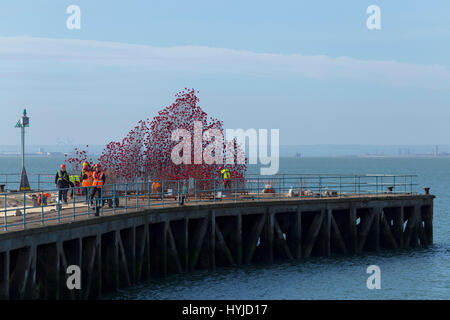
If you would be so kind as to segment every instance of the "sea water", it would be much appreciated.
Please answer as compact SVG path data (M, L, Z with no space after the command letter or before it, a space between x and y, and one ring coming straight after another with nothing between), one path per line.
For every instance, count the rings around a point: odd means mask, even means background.
M198 271L188 274L175 274L162 279L151 280L104 297L108 299L450 299L450 158L367 158L350 157L346 158L280 158L280 173L293 173L372 174L416 174L416 192L423 192L422 187L431 187L430 192L436 196L434 204L434 245L426 249L399 250L349 256L338 256L323 258L312 258L305 261L296 261L254 266L219 268L215 271ZM36 157L27 159L27 170L29 174L40 173L55 174L63 158ZM367 267L371 265L378 265L381 271L381 290L368 290L366 283L368 276ZM19 173L21 167L20 158L0 157L0 173ZM249 172L256 173L258 168L250 167Z

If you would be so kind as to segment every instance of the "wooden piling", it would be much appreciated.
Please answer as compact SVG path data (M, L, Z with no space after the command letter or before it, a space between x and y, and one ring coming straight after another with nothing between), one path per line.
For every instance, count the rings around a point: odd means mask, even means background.
M433 244L433 205L431 202L426 208L426 212L424 216L424 226L425 236L427 240L427 242L428 246Z
M300 206L297 207L297 212L293 215L292 232L292 236L289 241L290 242L294 257L297 259L301 259L302 257L302 211Z
M96 237L97 257L97 273L97 287L95 288L96 294L96 298L100 298L101 297L102 287L102 283L101 264L102 253L101 248L101 235L99 234L98 233ZM65 282L64 279L63 282Z
M332 241L336 246L340 248L340 252L346 255L348 251L345 242L344 238L342 235L338 225L333 215L333 213L332 212L330 216L331 218L331 236L330 241Z
M4 295L5 299L9 299L9 293L10 273L10 252L8 249L6 252L5 250L5 255L4 278L4 289L3 287Z
M404 233L404 242L405 248L413 248L417 246L418 235L417 230L418 223L420 212L416 206L413 206L413 207L409 209L409 214L407 222Z
M115 284L116 288L120 288L120 275L119 256L119 242L120 232L121 231L118 230L114 231L114 245L113 260L112 262L114 271Z
M362 252L364 247L366 244L375 216L376 215L374 210L367 210L365 213L361 214L360 218L361 220L358 232L358 243L357 252Z
M267 210L266 215L265 229L263 242L265 246L266 260L267 262L272 263L274 258L274 222L275 216L274 218L274 213L271 213L270 210Z
M325 216L325 210L322 210L318 213L316 213L311 224L307 233L307 236L305 242L304 251L302 255L304 258L308 258L311 254L313 247L321 229L322 224Z
M215 243L216 235L216 220L215 211L211 210L210 218L209 235L209 252L210 268L211 270L215 270L216 266L215 258L216 246L216 241Z
M173 234L169 223L168 226L166 230L167 234L168 244L168 255L170 255L177 271L179 273L183 272L183 269L180 261L178 252Z
M393 234L392 233L390 225L386 217L385 211L381 211L380 222L380 239L384 239L386 243L390 244L389 245L389 248L393 249L397 249L398 247L397 242Z
M251 262L253 258L254 253L256 249L257 244L260 239L262 231L263 231L264 224L266 223L268 214L266 211L265 213L260 215L256 220L250 230L247 241L248 243L247 249L245 253L245 264L249 265ZM267 253L270 255L273 254L273 246L272 248L271 253Z
M184 256L183 262L184 260L184 272L189 272L190 268L189 267L189 219L190 218L186 217L183 220L183 241L182 243L183 247L182 249L184 253L183 258Z
M349 248L351 253L356 253L358 250L358 244L357 223L357 211L356 207L352 206L351 206L349 211L348 220L349 229L347 239L348 237Z
M285 235L278 222L276 217L274 215L273 221L276 238L277 248L279 252L283 252L285 257L290 260L293 260L294 258L293 254L292 254L287 241L284 236Z
M330 256L331 254L331 221L332 210L330 209L323 209L322 212L323 216L324 216L321 228L320 227L319 239L321 254L323 256Z
M404 232L404 208L405 207L401 206L399 207L394 209L393 224L393 229L395 240L396 238L397 245L400 249L404 247L404 242L403 238Z
M238 213L236 217L236 225L237 223L234 241L234 243L236 250L236 258L238 266L242 265L243 261L243 255L242 234L242 217L241 213Z
M190 265L190 271L194 270L197 265L197 264L203 243L206 233L208 229L208 217L206 217L201 220L200 224L201 225L197 227L197 231L194 233L193 238L193 246Z
M229 264L231 265L235 265L236 264L234 260L233 256L225 241L224 237L217 223L215 225L215 233L217 237L218 242L217 243L218 247L223 253L227 259Z
M380 250L380 223L382 208L383 207L376 207L372 208L373 219L372 224L371 230L369 232L370 235L369 240L371 249L377 252L381 251Z

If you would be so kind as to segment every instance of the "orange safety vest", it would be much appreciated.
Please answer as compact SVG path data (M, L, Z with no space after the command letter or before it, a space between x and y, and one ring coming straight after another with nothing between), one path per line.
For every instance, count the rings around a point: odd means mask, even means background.
M103 173L104 172L96 172L96 170L93 174L93 182L92 186L99 187L101 187L103 184L103 179L102 181Z
M42 199L42 195L45 198L50 198L50 194L48 193L41 194L39 193L37 198L37 202L40 206Z
M84 175L85 173L87 176L87 178L85 179L83 179L82 184L83 187L88 187L92 186L93 182L93 172L88 170L89 171L85 171L81 173Z
M152 185L152 192L157 193L157 192L161 192L161 184L158 182L153 182Z

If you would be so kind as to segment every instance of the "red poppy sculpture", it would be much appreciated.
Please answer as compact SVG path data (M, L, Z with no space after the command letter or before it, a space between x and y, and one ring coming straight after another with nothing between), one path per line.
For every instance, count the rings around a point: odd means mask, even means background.
M209 117L205 111L199 106L198 92L193 89L186 89L175 95L175 102L162 110L152 120L140 121L126 136L121 142L109 142L97 162L115 174L115 181L126 182L132 182L145 180L160 181L177 181L193 178L205 186L211 186L211 180L220 176L219 167L224 165L228 160L233 159L227 166L230 170L232 177L242 179L247 169L244 152L236 140L226 141L222 121ZM172 140L172 132L181 129L190 134L192 143L198 136L199 123L201 130L201 155L211 142L202 139L205 132L211 129L222 135L223 139L218 147L222 148L221 157L216 163L208 164L204 161L199 162L193 160L198 158L198 151L194 155L195 147L190 148L192 162L175 164L172 158L172 150L181 142ZM87 158L87 152L75 149L75 154L67 160L71 164L81 165Z

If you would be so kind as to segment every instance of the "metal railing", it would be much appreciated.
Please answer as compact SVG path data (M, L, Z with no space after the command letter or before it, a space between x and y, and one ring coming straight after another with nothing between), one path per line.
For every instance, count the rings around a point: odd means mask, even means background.
M44 174L36 173L38 174L31 173L33 174L26 174L29 180L30 186L34 189L38 190L45 189L50 189L54 186L54 182L55 174ZM3 190L18 190L20 185L21 174L6 173L0 173L0 186L3 186Z
M232 179L225 185L224 181L219 179L199 179L158 181L159 185L154 181L108 184L101 187L91 200L91 193L94 187L84 188L51 189L35 191L25 191L10 193L0 193L0 228L6 232L9 228L17 227L25 229L29 224L44 224L50 221L55 221L59 223L74 220L78 217L125 213L131 210L137 210L194 203L253 201L284 199L308 199L334 197L340 198L345 197L387 194L414 194L417 185L414 180L417 176L413 175L288 175L264 177L249 175L242 179ZM68 193L67 203L63 203L64 197L64 192Z

